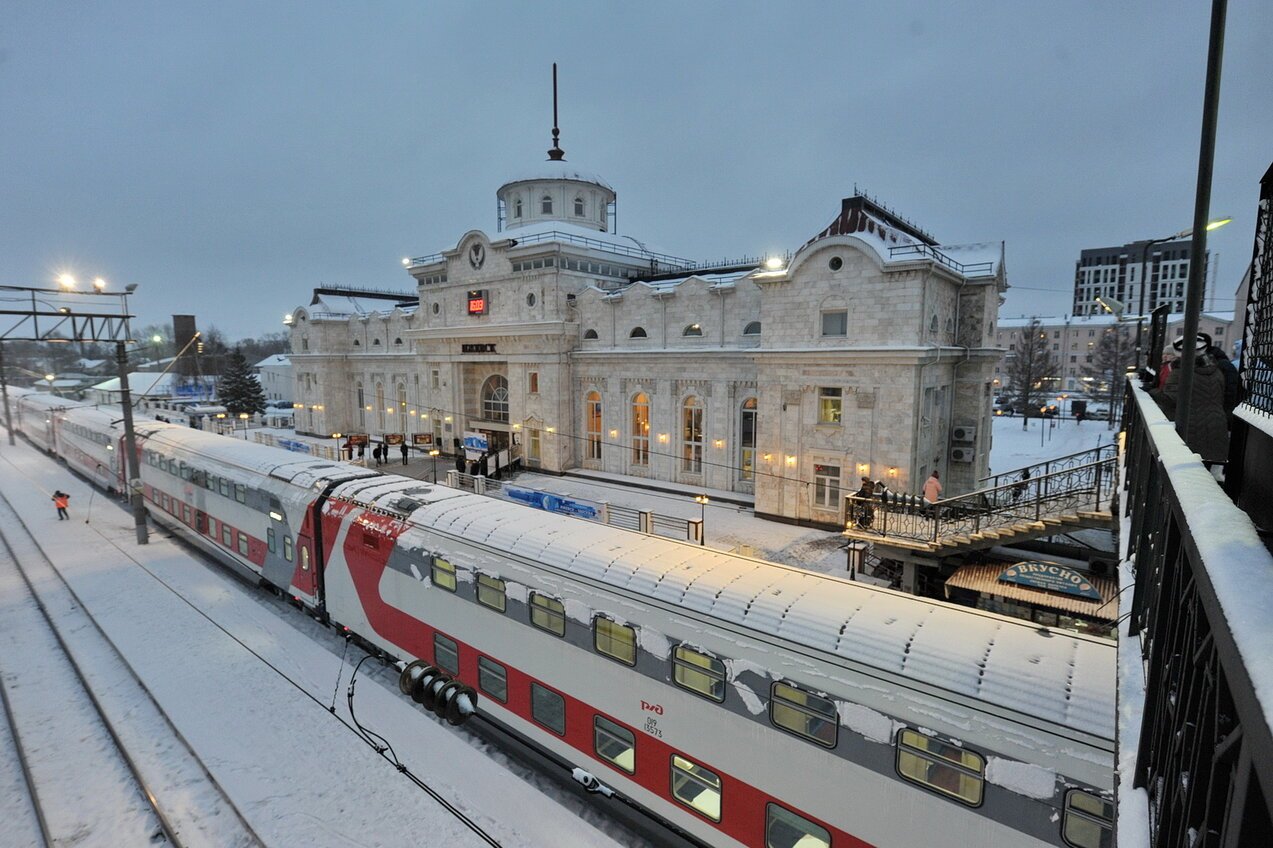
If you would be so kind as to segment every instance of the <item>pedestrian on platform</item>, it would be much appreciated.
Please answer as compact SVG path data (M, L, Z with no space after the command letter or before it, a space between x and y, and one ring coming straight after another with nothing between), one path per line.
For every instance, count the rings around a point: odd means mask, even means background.
M404 466L408 465L408 447L404 440L400 446L401 459Z
M56 490L51 498L56 508L59 520L69 520L69 516L67 510L69 503L69 494L65 493L60 490Z
M939 472L935 469L923 485L923 497L925 501L931 504L936 503L940 498L942 491Z

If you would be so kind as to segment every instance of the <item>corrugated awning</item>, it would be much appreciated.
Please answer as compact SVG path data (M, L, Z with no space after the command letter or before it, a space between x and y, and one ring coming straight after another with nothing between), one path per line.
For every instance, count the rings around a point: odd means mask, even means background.
M1112 579L1093 576L1089 576L1090 584L1099 591L1102 600L1096 601L1055 592L1040 590L998 580L999 576L1008 566L1002 564L962 565L946 582L946 587L954 587L1002 597L1068 613L1076 613L1100 620L1112 622L1117 619L1117 585Z

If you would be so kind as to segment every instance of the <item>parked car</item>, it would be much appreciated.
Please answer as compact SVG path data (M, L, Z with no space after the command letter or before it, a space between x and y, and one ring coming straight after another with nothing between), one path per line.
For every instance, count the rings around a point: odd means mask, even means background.
M1088 406L1085 416L1087 419L1104 421L1108 421L1110 417L1110 407L1106 404L1092 404Z

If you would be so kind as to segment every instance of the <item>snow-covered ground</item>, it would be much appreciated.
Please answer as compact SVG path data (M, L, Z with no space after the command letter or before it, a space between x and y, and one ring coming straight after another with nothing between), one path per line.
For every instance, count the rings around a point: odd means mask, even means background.
M1071 419L1029 419L1027 428L1023 429L1023 419L1018 417L995 417L993 421L991 454L990 459L991 473L998 473L1111 444L1118 432L1109 428L1108 422L1098 421L1077 422Z
M342 659L343 641L306 616L238 580L157 532L145 548L134 545L131 516L58 464L22 443L0 447L0 488L92 613L264 842L272 846L406 846L425 842L450 845L485 844L465 824L407 780L351 731L344 697L352 662ZM526 772L466 733L441 724L396 691L396 675L383 669L369 674L365 664L355 704L361 722L387 738L402 761L429 786L503 845L608 846L633 843L633 837L547 778L526 779ZM72 521L58 523L46 493L56 487L72 494ZM5 785L13 785L12 775L0 775ZM336 692L334 715L327 710ZM62 708L50 698L49 711Z

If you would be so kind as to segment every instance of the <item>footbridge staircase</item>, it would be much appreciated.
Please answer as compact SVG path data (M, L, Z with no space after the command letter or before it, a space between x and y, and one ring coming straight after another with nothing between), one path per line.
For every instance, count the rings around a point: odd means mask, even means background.
M915 556L939 558L1086 528L1110 528L1114 525L1113 504L1116 486L1116 447L1115 443L984 478L980 489L930 504L913 495L893 493L870 497L846 496L846 537L871 542L879 555L888 556L889 549Z

